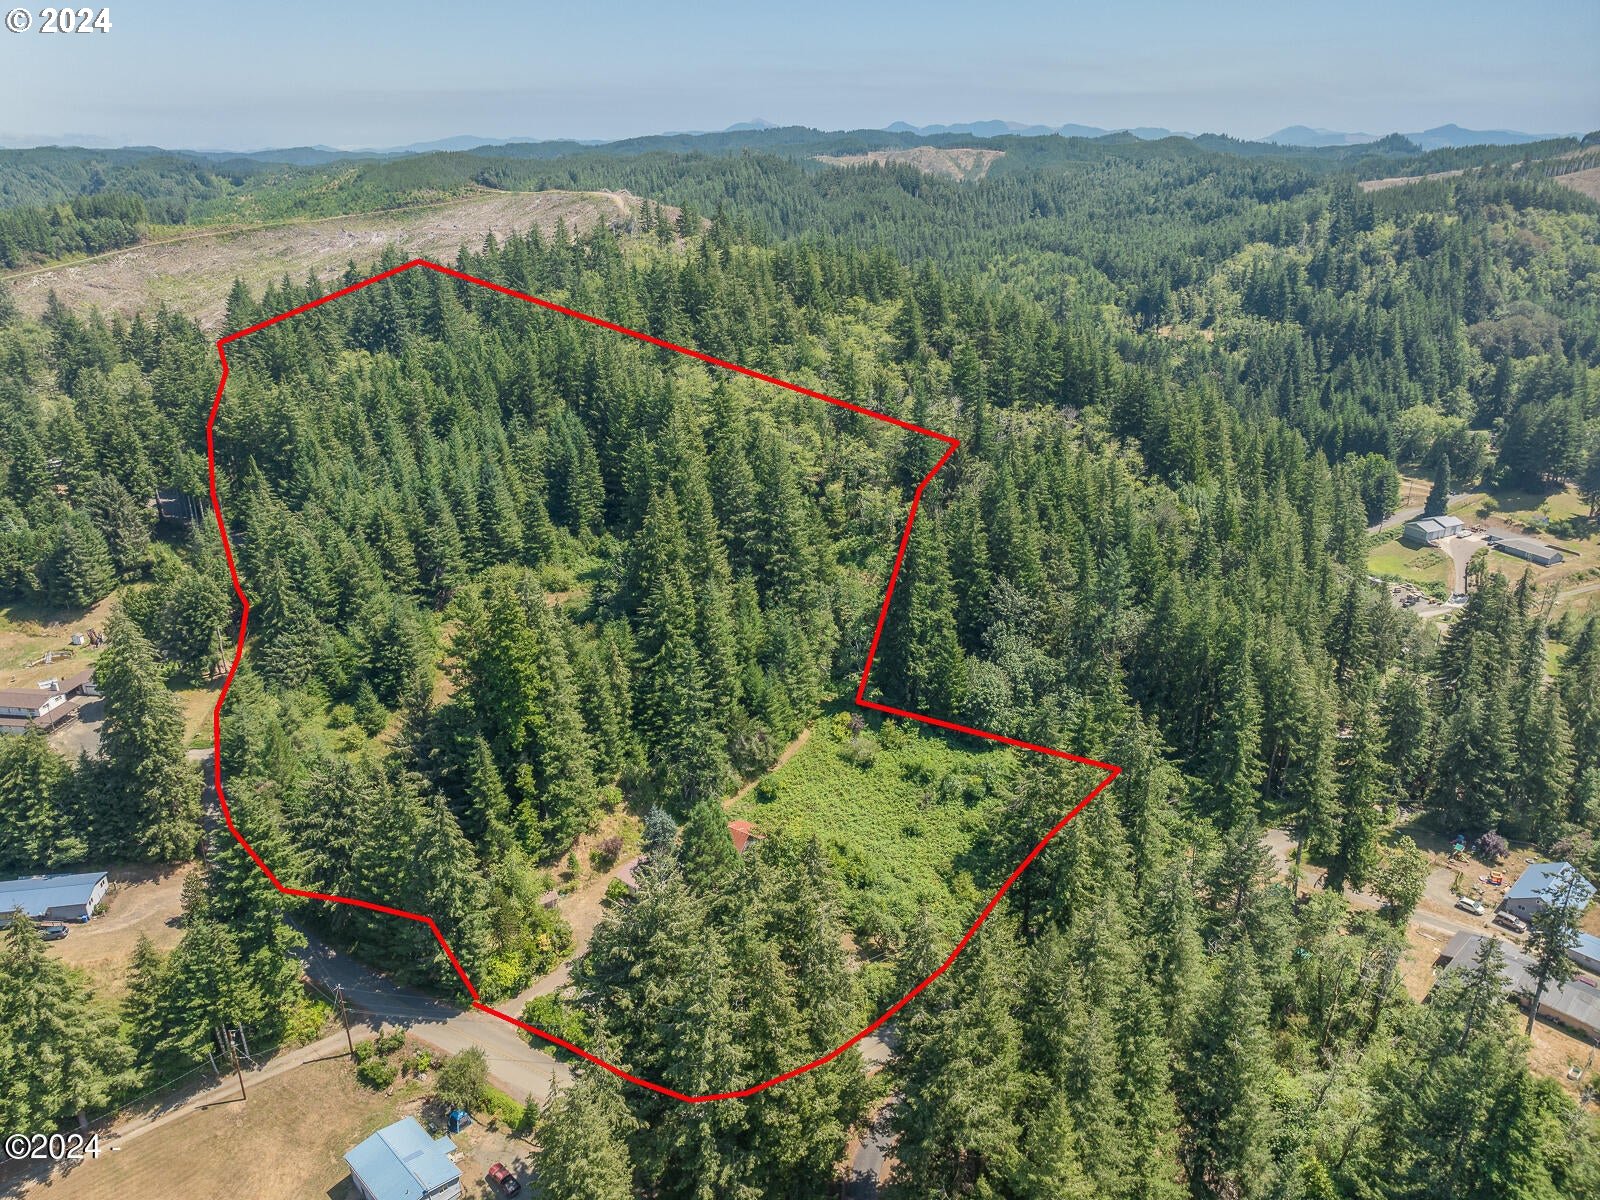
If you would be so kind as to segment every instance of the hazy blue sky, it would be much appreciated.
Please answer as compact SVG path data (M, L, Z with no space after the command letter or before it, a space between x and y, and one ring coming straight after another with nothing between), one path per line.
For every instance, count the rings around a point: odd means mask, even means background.
M677 129L713 129L750 118L835 128L999 118L1048 124L1153 125L1256 137L1292 123L1380 133L1454 122L1470 127L1577 133L1600 126L1600 5L1593 0L1425 0L1361 0L1317 6L1233 0L978 4L748 3L611 0L603 4L317 2L290 0L247 6L150 1L112 4L110 34L0 34L0 138L82 136L195 149L324 143L345 147L400 144L452 135L612 138Z

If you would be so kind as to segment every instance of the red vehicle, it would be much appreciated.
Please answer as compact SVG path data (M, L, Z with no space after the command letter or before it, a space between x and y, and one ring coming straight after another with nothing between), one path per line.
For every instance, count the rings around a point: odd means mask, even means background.
M522 1189L520 1183L502 1163L496 1163L489 1168L486 1174L486 1179L497 1191L501 1195L507 1197L514 1197L520 1194Z

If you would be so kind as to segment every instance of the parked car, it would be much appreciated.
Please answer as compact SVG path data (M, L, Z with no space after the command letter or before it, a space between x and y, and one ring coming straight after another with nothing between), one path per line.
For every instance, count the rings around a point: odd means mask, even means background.
M38 922L38 928L44 940L49 941L60 940L66 938L69 931L65 924L58 922Z
M1493 919L1493 923L1519 934L1526 933L1528 928L1525 921L1509 912L1499 912Z
M1485 910L1481 901L1472 897L1464 896L1457 899L1455 907L1468 912L1476 916L1484 915Z
M486 1179L496 1190L499 1194L505 1197L514 1197L520 1194L522 1189L520 1183L512 1173L501 1163L496 1163L489 1168L486 1174Z

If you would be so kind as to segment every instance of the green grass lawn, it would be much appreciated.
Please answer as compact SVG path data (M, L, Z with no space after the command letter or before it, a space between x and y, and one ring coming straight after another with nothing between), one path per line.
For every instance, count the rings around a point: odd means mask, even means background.
M1427 588L1431 586L1448 591L1450 580L1450 561L1444 553L1432 548L1413 548L1397 540L1391 540L1375 546L1368 552L1368 573L1383 578L1403 581Z
M845 727L854 706L843 706L819 719L809 743L730 809L730 817L750 820L760 832L819 838L845 880L852 923L860 931L875 911L906 927L924 902L945 925L965 924L975 915L980 894L964 864L1007 793L1017 764L1015 752L1003 747L979 748L897 721L887 733L875 720L857 742ZM852 746L861 753L852 762Z

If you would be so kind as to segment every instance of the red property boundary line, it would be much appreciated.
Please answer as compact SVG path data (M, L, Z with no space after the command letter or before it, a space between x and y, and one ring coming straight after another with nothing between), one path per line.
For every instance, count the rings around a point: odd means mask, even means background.
M960 445L957 439L600 318L422 259L415 259L218 339L216 344L223 369L206 428L210 496L233 587L242 609L234 655L213 712L215 789L229 831L277 890L287 895L353 906L421 923L432 932L470 996L474 1007L562 1048L624 1080L682 1102L699 1103L751 1096L830 1062L882 1027L953 964L1019 877L1067 825L1120 774L1122 768L1087 757L889 706L866 698L869 677L924 489ZM229 374L226 345L415 267L430 270L718 367L942 442L945 451L915 489L855 697L858 706L1103 770L1106 775L1054 825L1008 876L940 965L871 1023L837 1047L811 1061L759 1083L735 1091L690 1095L638 1076L558 1036L517 1019L484 1002L432 917L362 899L328 894L285 886L235 826L223 786L220 750L222 709L243 656L250 605L239 578L218 495L213 428Z

